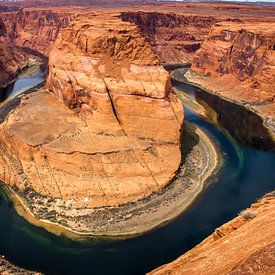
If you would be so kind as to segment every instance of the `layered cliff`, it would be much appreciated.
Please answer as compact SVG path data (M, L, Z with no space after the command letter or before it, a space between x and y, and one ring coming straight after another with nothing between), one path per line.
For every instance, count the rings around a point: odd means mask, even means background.
M27 65L27 59L25 55L19 50L13 46L7 35L6 28L0 17L0 87L17 76L17 75L21 70L21 69Z
M274 51L275 43L275 24L270 22L266 23L261 22L253 23L223 22L215 25L211 30L208 37L204 42L200 50L196 52L192 66L192 70L200 75L188 75L189 79L223 96L238 102L246 104L264 117L272 119L275 115L275 55Z
M47 56L52 48L53 44L62 28L68 25L74 13L73 9L69 12L64 12L61 10L33 9L21 9L20 11L12 12L1 13L0 15L7 29L7 34L12 42L14 46L27 47L36 50L41 53Z
M214 233L194 248L183 255L173 262L163 266L150 273L151 274L209 274L213 275L218 274L274 274L275 270L275 245L274 241L275 231L274 232L275 224L274 212L275 210L275 199L274 194L269 194L257 202L251 205L251 207L241 212L238 217L216 229Z
M58 204L62 212L73 205L77 209L104 206L114 206L138 200L165 187L177 171L181 160L180 143L180 135L183 118L183 111L181 103L171 89L169 74L160 65L150 46L140 34L133 24L123 22L115 15L107 19L102 14L91 18L80 17L61 32L49 57L49 71L47 81L47 87L51 93L44 90L24 96L16 110L9 114L1 125L1 179L25 196L31 193L31 207L35 208L35 202L39 197L50 209Z
M122 12L121 16L122 20L134 23L138 26L140 31L150 44L162 63L174 63L191 62L193 55L200 47L205 38L209 32L212 25L216 23L219 20L210 16L183 15L179 14L164 12L165 13L157 12Z

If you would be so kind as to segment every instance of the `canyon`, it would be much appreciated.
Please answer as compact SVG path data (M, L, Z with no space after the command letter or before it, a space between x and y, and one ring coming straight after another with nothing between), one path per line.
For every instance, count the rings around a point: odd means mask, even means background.
M22 52L13 45L9 38L7 34L6 28L3 21L0 18L0 86L2 86L8 82L14 79L23 68L27 66L28 61L26 56L25 56L23 52Z
M169 74L163 67L168 64L181 63L192 65L185 75L188 81L228 100L244 106L260 116L273 137L275 132L274 121L275 113L274 28L274 7L267 8L250 5L224 4L167 4L103 8L98 5L92 8L74 7L37 7L36 1L28 1L28 7L0 13L0 86L16 77L28 62L28 49L46 58L48 67L45 87L33 89L30 93L23 94L0 109L0 178L23 202L31 213L36 217L71 229L77 233L89 233L89 224L80 223L89 216L97 215L97 210L110 209L111 213L123 205L134 205L164 191L178 175L182 164L184 112L181 101L173 91ZM274 227L274 194L269 194L246 210L240 216L219 228L200 244L173 262L154 270L151 274L202 274L246 274L250 272L274 272L274 231L269 229ZM112 224L112 217L108 217L107 225Z
M0 16L6 28L6 32L11 41L13 45L24 48L28 48L36 51L43 55L48 56L53 44L56 39L58 34L64 26L67 26L73 16L73 11L67 12L50 10L46 10L33 9L29 10L21 9L23 10L2 13Z
M263 118L267 126L274 134L275 98L275 61L274 57L275 33L275 26L274 22L260 22L256 24L248 22L242 23L222 22L214 26L199 50L195 54L190 72L187 77L191 81L196 83L226 98L243 104L250 108Z
M218 20L217 18L209 16L184 15L172 13L152 12L142 11L144 12L122 12L121 17L123 21L131 22L137 25L141 33L147 40L150 44L162 63L191 63L193 55L200 47L202 42L204 41L211 28Z

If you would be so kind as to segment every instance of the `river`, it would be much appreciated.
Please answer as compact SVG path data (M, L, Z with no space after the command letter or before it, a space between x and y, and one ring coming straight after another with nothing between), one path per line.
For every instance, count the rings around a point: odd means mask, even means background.
M208 187L180 217L163 226L141 236L124 240L112 240L97 238L84 242L73 241L62 236L58 237L30 224L16 213L12 205L6 197L4 192L0 192L0 254L6 255L7 259L16 264L26 268L53 274L143 274L161 265L171 261L193 247L214 231L214 229L232 218L264 194L274 189L275 169L275 154L261 149L268 149L266 140L262 142L262 138L258 138L253 135L254 140L249 139L238 138L238 131L233 133L235 138L228 136L227 132L232 132L232 127L228 127L230 120L223 121L219 119L219 125L213 125L186 106L185 119L189 122L194 123L206 130L220 149L224 160L223 165L216 175L210 179ZM12 84L5 88L5 93L1 101L5 100L43 81L44 72L38 71L35 75L20 77ZM202 90L198 92L194 86L173 82L173 86L182 92L194 95L194 99L201 103L204 99L218 114L221 108L208 100L207 95L199 97L198 93L202 94L207 92ZM224 101L223 112L227 110L231 118L231 125L235 123L235 116L231 115L234 109ZM253 126L261 136L263 130L260 122L253 121ZM238 117L244 112L242 117L246 117L246 109L238 110ZM256 150L253 140L257 143Z

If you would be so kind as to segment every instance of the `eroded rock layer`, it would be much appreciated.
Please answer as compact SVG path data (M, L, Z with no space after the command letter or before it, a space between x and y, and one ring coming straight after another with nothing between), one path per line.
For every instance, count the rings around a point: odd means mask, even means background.
M123 20L135 23L139 28L142 34L148 41L151 45L155 53L158 55L162 63L187 63L192 61L193 54L198 50L209 31L212 25L216 23L218 19L208 16L202 16L182 15L173 13L149 12L122 12L121 17Z
M7 35L6 28L0 17L0 87L4 85L7 82L13 79L21 70L21 69L27 65L27 59L23 53L19 50L13 46Z
M119 205L142 198L165 187L177 171L181 160L180 143L180 135L183 118L183 111L181 103L171 89L169 74L161 67L149 44L141 36L134 25L123 22L115 16L107 19L101 16L96 16L92 19L80 18L60 34L49 57L49 71L47 81L47 87L51 93L44 90L25 96L16 110L9 114L1 126L1 180L22 191L34 190L35 193L57 199L66 206L87 207Z
M49 74L46 86L69 108L79 108L84 111L90 116L89 125L94 131L145 138L149 138L156 141L161 141L179 143L179 128L182 120L181 105L174 94L170 93L171 87L169 75L159 63L157 58L153 53L150 46L139 33L134 25L113 18L104 21L100 15L89 22L75 21L74 25L64 30L57 41L49 59ZM110 25L115 27L110 29Z
M63 12L64 11L42 10L33 10L23 9L19 11L11 12L1 13L0 17L1 17L5 25L7 30L7 34L14 45L22 47L27 47L37 51L47 56L49 53L58 34L62 29L64 27L68 25L74 13L73 11Z
M241 212L238 217L216 229L214 233L194 248L183 255L173 262L163 266L150 273L151 274L209 274L213 275L218 274L274 274L275 270L275 248L274 237L275 219L274 215L275 207L275 200L274 193L268 195L259 201L251 205L251 207Z
M275 115L275 55L274 51L275 43L275 24L271 23L257 22L257 24L251 23L223 22L215 25L204 42L201 49L196 52L192 66L192 70L200 75L190 75L189 79L221 95L233 100L246 103L259 114L272 120Z

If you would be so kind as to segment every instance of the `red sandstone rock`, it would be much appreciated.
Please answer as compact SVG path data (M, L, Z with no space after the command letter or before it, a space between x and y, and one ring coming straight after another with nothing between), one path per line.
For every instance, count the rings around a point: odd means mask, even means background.
M60 34L49 57L49 71L46 85L53 94L44 90L24 97L20 105L3 122L0 129L1 154L0 177L4 182L21 190L34 190L37 194L61 200L64 204L73 201L75 207L83 207L114 206L138 200L164 188L177 171L181 160L180 141L180 134L183 121L183 110L180 100L172 93L169 75L159 63L150 46L140 34L134 24L122 22L115 14L107 19L102 14L91 18L79 17Z
M207 274L211 275L220 274L274 274L275 270L275 245L274 241L275 231L275 220L274 216L275 206L275 199L274 194L262 199L243 212L238 217L216 229L214 233L194 248L183 255L173 262L163 266L149 273L158 275L163 274Z
M101 15L89 20L83 20L75 21L73 25L65 29L57 40L49 59L49 75L46 86L52 91L70 108L80 108L84 111L88 111L90 128L98 132L105 131L116 134L124 134L141 138L148 138L159 141L178 143L180 126L182 121L182 115L181 104L175 95L171 93L171 86L169 75L160 65L150 46L139 33L133 24L122 22L114 17L104 20Z
M14 45L23 47L27 47L37 51L47 56L48 55L57 36L60 31L63 27L68 25L73 15L73 11L68 13L48 10L32 10L24 9L19 11L13 12L9 12L0 14L0 18L1 17L5 25L7 30L7 34L11 40Z
M203 44L201 49L196 52L192 66L192 70L200 75L189 75L189 80L193 81L205 87L214 92L233 100L240 102L245 102L258 112L261 116L272 118L275 116L275 56L274 52L275 42L275 23L267 22L248 23L228 22L219 23L214 26Z
M192 60L193 53L197 51L208 33L212 25L217 22L216 18L208 16L201 16L183 15L165 12L164 13L158 12L122 12L121 17L123 20L135 23L139 28L143 36L147 38L153 49L163 63L178 63L191 62Z

